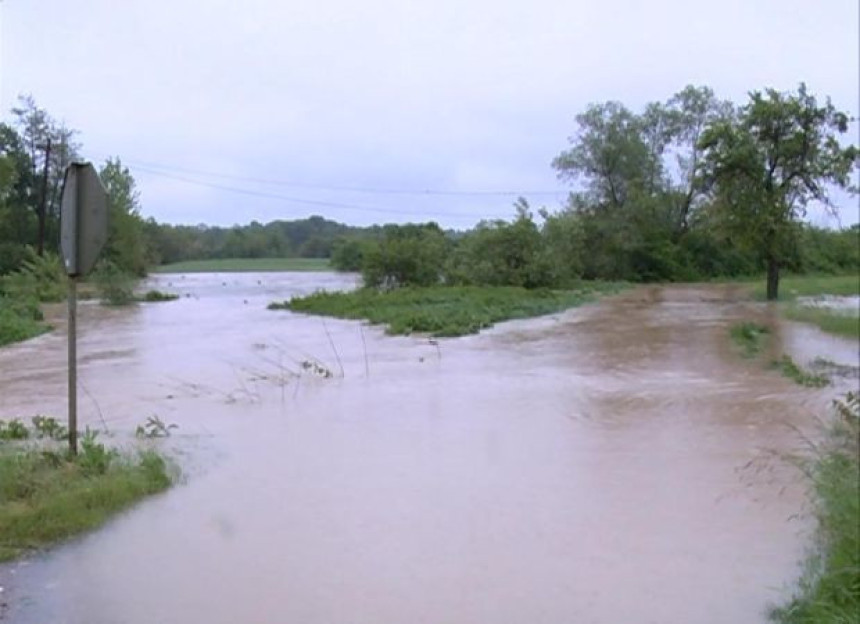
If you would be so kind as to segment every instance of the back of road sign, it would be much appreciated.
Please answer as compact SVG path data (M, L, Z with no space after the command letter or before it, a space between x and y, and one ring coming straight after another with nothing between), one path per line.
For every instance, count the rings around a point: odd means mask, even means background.
M61 202L61 250L67 274L71 276L79 276L88 273L93 267L107 239L107 219L108 213L106 192L94 167L89 163L72 163L66 169Z

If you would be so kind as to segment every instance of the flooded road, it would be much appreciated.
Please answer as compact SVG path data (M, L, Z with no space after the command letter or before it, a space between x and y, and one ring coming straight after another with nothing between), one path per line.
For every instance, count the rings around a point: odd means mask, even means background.
M155 277L155 287L183 294L179 301L119 310L84 304L80 324L80 415L91 427L108 427L116 444L130 444L134 428L152 414L180 428L163 446L183 469L183 483L110 522L104 529L30 560L0 568L9 622L85 624L216 623L386 624L405 623L764 623L766 606L785 598L808 536L803 487L794 471L771 455L801 446L796 428L809 431L839 388L804 389L733 350L727 326L741 318L772 322L774 357L786 351L802 363L818 356L857 366L857 345L777 318L774 308L740 301L739 293L725 287L651 287L549 317L506 323L476 336L435 342L419 337L385 337L380 329L349 322L265 310L266 303L320 288L351 288L354 278L324 274L213 274ZM0 418L65 413L65 335L59 331L0 352Z

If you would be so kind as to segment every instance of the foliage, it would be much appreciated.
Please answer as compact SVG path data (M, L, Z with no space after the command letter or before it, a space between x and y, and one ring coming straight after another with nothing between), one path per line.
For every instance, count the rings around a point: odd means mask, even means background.
M39 335L48 330L48 326L41 322L43 317L37 302L30 299L13 299L7 296L0 295L0 347L9 344L29 339Z
M805 563L805 569L796 594L787 604L773 610L770 618L782 624L796 624L845 623L856 622L860 607L860 479L860 394L850 393L841 401L835 401L834 419L825 432L824 440L811 446L811 452L798 459L801 468L809 478L817 522L817 532L814 547Z
M0 420L0 440L25 440L29 438L30 432L26 425L19 419L14 419L8 422Z
M770 332L769 328L763 325L753 322L746 321L732 325L730 329L730 334L734 342L742 348L746 357L752 357L756 355L761 351L764 340L766 339Z
M9 296L19 300L34 300L40 302L59 302L65 298L67 285L66 273L61 260L56 254L46 253L40 256L31 248L26 248L23 262L17 270L5 276L0 279L0 295L4 292Z
M582 284L577 290L559 291L510 287L443 286L415 288L406 287L384 292L369 288L345 293L318 293L305 297L297 297L280 306L296 311L353 319L365 319L375 324L388 324L387 333L394 334L429 333L435 336L458 336L477 332L498 322L510 319L525 318L557 312L589 301L601 294L616 292L622 285L610 283Z
M775 367L786 377L805 387L816 388L827 386L830 382L826 376L817 374L803 369L788 355L783 355L780 359L773 362L774 369Z
M143 221L140 215L139 193L136 188L136 183L128 168L123 166L119 158L109 158L102 167L99 174L108 196L108 240L102 255L103 259L118 268L123 272L138 277L144 276L148 266L152 261Z
M97 265L92 275L92 279L95 284L102 303L113 306L121 306L128 305L134 302L135 298L133 290L134 286L134 277L109 260L101 260Z
M446 268L450 283L497 286L505 285L532 288L549 286L551 281L550 267L541 249L541 232L533 220L525 200L520 199L517 218L510 223L501 220L481 223L458 241L456 250Z
M332 267L338 271L351 272L357 272L361 270L364 258L366 243L356 238L341 238L334 241L330 261Z
M45 438L55 440L65 440L68 436L68 431L66 427L62 425L54 418L38 415L31 418L35 434L39 438Z
M138 299L143 302L164 302L176 300L180 297L175 294L162 292L157 290L149 290Z
M443 269L449 246L444 234L437 224L431 222L426 224L386 225L383 229L382 237L377 244L368 247L363 255L362 274L365 285L369 287L392 288L404 286L429 286L439 283L442 277Z
M142 452L137 456L122 456L98 443L93 435L84 435L79 455L73 457L53 451L0 444L0 560L13 558L33 548L41 548L101 525L113 514L128 507L142 498L166 489L172 483L164 459L153 451Z
M179 427L173 423L167 424L157 415L153 415L148 417L145 423L137 427L134 434L139 438L151 438L170 437L170 431Z
M797 93L781 93L772 89L751 94L749 103L736 116L713 123L702 135L700 145L705 152L704 177L714 188L717 207L724 225L760 253L768 272L768 299L777 299L780 269L789 262L799 236L799 222L811 202L832 207L829 192L831 185L850 190L850 176L860 153L855 146L842 147L838 136L848 131L848 116L834 108L829 99L822 107L801 83Z

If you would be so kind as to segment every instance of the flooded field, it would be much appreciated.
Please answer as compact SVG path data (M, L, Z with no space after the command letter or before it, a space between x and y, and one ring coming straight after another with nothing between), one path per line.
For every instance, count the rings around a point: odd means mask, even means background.
M296 274L163 275L153 279L154 287L183 294L179 301L116 310L85 302L80 312L80 417L91 427L108 429L117 444L130 444L134 428L152 414L180 428L163 444L185 474L182 484L117 518L101 530L27 561L0 567L0 601L8 604L0 620L28 624L272 623L331 624L620 623L764 623L766 606L784 599L809 535L799 475L773 455L801 447L800 431L812 432L830 399L855 378L818 391L799 387L757 361L743 359L729 341L728 326L739 319L767 320L774 325L773 357L787 352L802 364L818 356L857 366L857 344L775 318L775 308L742 301L731 287L646 287L555 316L503 324L474 337L446 340L386 337L378 327L265 310L266 303L322 288L351 288L351 276ZM0 351L0 417L65 414L65 336L59 307L55 333Z

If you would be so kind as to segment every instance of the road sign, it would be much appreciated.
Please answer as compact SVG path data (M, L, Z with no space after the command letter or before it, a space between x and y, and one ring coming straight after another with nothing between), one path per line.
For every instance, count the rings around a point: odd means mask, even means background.
M72 163L66 168L61 201L61 250L69 282L68 309L68 371L69 447L72 454L77 454L77 356L76 343L77 311L77 282L79 277L88 273L93 267L107 239L107 198L105 190L95 169L90 163Z
M66 169L61 202L61 250L67 274L73 277L84 275L92 269L107 239L107 195L96 170L91 163L72 163Z

